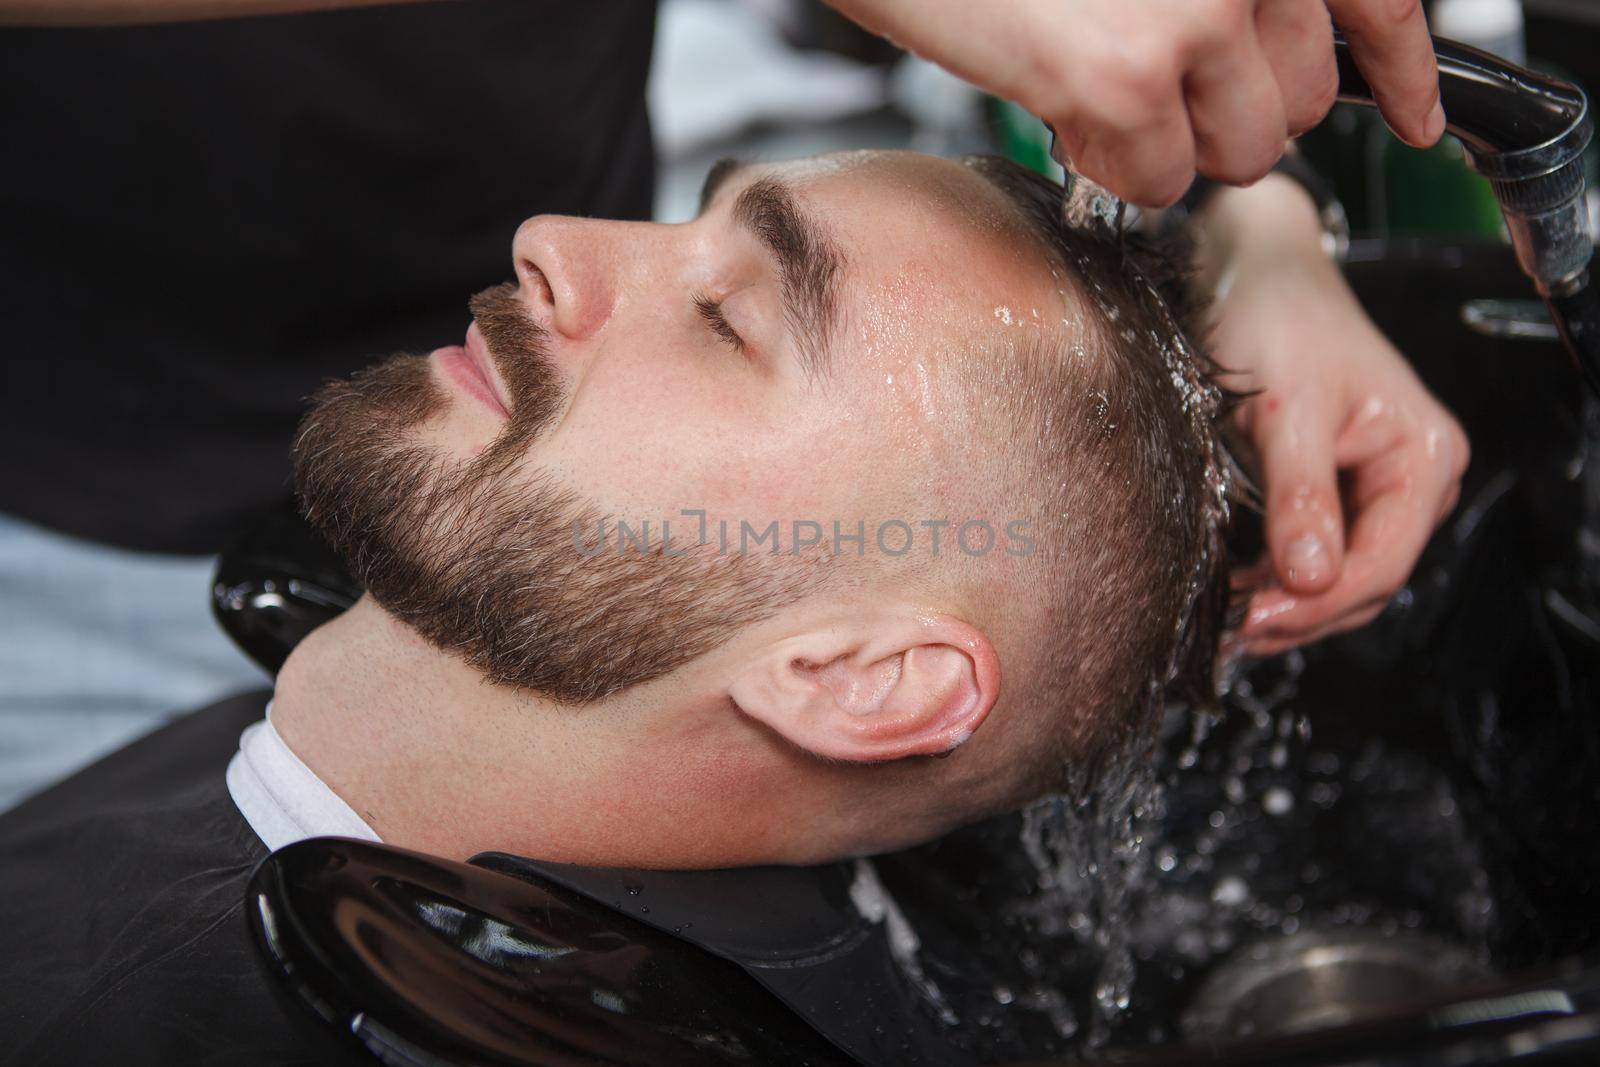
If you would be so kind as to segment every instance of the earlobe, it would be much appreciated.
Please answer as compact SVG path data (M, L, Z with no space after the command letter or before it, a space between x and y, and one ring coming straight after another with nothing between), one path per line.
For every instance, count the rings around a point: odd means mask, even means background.
M870 618L855 614L848 623L825 626L775 643L733 681L728 693L740 710L770 727L798 746L825 758L857 762L878 762L911 756L945 754L960 746L983 723L999 694L999 663L991 644L979 630L957 618L896 612Z

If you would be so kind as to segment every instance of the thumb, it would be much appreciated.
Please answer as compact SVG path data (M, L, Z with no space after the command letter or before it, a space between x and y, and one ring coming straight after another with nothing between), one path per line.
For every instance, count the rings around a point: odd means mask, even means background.
M1343 517L1338 490L1333 428L1303 411L1289 412L1287 404L1269 426L1259 428L1256 438L1266 485L1266 535L1274 570L1281 584L1289 591L1303 595L1323 592L1336 582L1344 559Z

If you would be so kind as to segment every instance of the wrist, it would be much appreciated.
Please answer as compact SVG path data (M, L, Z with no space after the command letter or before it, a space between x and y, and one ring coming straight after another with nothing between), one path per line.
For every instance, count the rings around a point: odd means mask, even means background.
M1219 299L1227 287L1227 279L1256 263L1315 262L1330 266L1326 248L1326 232L1316 204L1303 185L1289 177L1273 172L1248 188L1225 187L1217 190L1195 216L1197 279L1203 291Z
M1290 177L1272 172L1248 188L1225 187L1219 190L1210 198L1197 219L1200 239L1227 249L1241 251L1262 247L1321 248L1324 231L1315 202L1303 186Z

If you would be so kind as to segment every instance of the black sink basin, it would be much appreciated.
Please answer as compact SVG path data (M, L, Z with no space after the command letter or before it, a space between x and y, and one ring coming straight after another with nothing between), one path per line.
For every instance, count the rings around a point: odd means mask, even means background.
M1059 804L966 830L919 850L878 860L881 876L919 931L925 968L960 1023L951 1034L987 1062L1165 1046L1184 1048L1174 1063L1210 1059L1216 1041L1295 1029L1294 1019L1406 1014L1414 1006L1596 951L1600 854L1594 847L1600 802L1600 616L1596 596L1597 472L1582 460L1598 435L1594 410L1556 343L1486 338L1463 325L1460 308L1469 298L1522 296L1526 285L1506 248L1412 244L1359 247L1348 273L1370 312L1467 428L1475 452L1458 507L1430 544L1409 585L1371 627L1244 670L1215 727L1171 709L1149 781L1127 783L1086 805ZM1306 939L1319 948L1300 971L1284 963ZM1294 971L1268 994L1254 984L1275 966ZM1342 967L1319 967L1342 952Z

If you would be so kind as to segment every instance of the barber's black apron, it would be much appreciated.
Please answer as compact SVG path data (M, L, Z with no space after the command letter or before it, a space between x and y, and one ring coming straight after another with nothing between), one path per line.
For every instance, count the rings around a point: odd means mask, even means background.
M212 553L289 492L288 445L305 396L326 378L345 375L385 354L458 342L467 324L466 297L511 275L510 242L518 222L538 212L647 218L653 167L644 93L656 5L645 0L477 0L137 28L0 31L0 496L0 510L69 534L141 550Z

